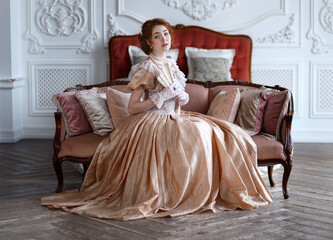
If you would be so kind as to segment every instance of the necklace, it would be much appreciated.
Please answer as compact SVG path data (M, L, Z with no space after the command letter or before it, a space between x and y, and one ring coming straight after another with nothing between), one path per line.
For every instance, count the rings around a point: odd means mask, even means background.
M162 58L164 57L160 58L156 56L152 53L151 52L150 56L155 59L157 60L161 60L159 61L164 60L167 58Z

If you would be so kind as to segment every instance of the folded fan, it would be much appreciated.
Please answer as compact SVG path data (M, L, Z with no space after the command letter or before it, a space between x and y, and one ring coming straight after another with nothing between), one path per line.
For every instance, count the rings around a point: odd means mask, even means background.
M162 65L161 69L161 73L157 78L157 79L163 87L168 87L175 82L175 80L172 73L170 65L167 63L163 65Z

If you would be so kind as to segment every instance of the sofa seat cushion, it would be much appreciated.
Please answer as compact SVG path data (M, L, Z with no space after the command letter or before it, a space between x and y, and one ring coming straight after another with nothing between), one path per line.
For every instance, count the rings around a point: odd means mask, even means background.
M257 149L258 159L279 159L286 160L283 149L283 145L281 142L277 141L271 141L259 135L254 135L256 136L252 136L252 138L256 144L257 145Z
M100 142L108 136L98 136L98 135L91 132L89 133L69 138L61 142L61 150L58 154L58 157L70 156L81 157L92 157L94 154Z

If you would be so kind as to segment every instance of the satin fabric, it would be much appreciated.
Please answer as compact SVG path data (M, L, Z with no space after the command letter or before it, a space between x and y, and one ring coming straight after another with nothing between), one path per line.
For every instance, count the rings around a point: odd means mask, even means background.
M93 217L123 220L130 220L148 217L176 216L207 211L217 212L239 208L248 210L253 209L271 202L273 198L259 175L256 164L256 145L248 134L238 126L216 118L197 113L183 111L178 115L147 112L131 116L124 120L119 128L115 129L98 147L80 189L48 196L42 198L42 204L51 208L58 208L69 212Z

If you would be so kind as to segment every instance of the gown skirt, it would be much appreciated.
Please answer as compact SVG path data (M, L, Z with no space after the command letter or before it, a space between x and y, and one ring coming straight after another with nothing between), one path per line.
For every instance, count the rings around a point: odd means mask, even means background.
M218 212L227 210L242 209L249 210L272 202L272 197L261 177L257 169L256 158L256 145L248 134L239 127L226 121L198 113L183 111L179 114L165 114L150 112L146 112L131 116L124 120L120 127L116 129L105 139L100 143L83 181L81 188L48 196L42 198L42 204L52 208L57 208L69 212L92 217L122 220L131 220L149 217L179 216L192 213L199 213L207 211Z

